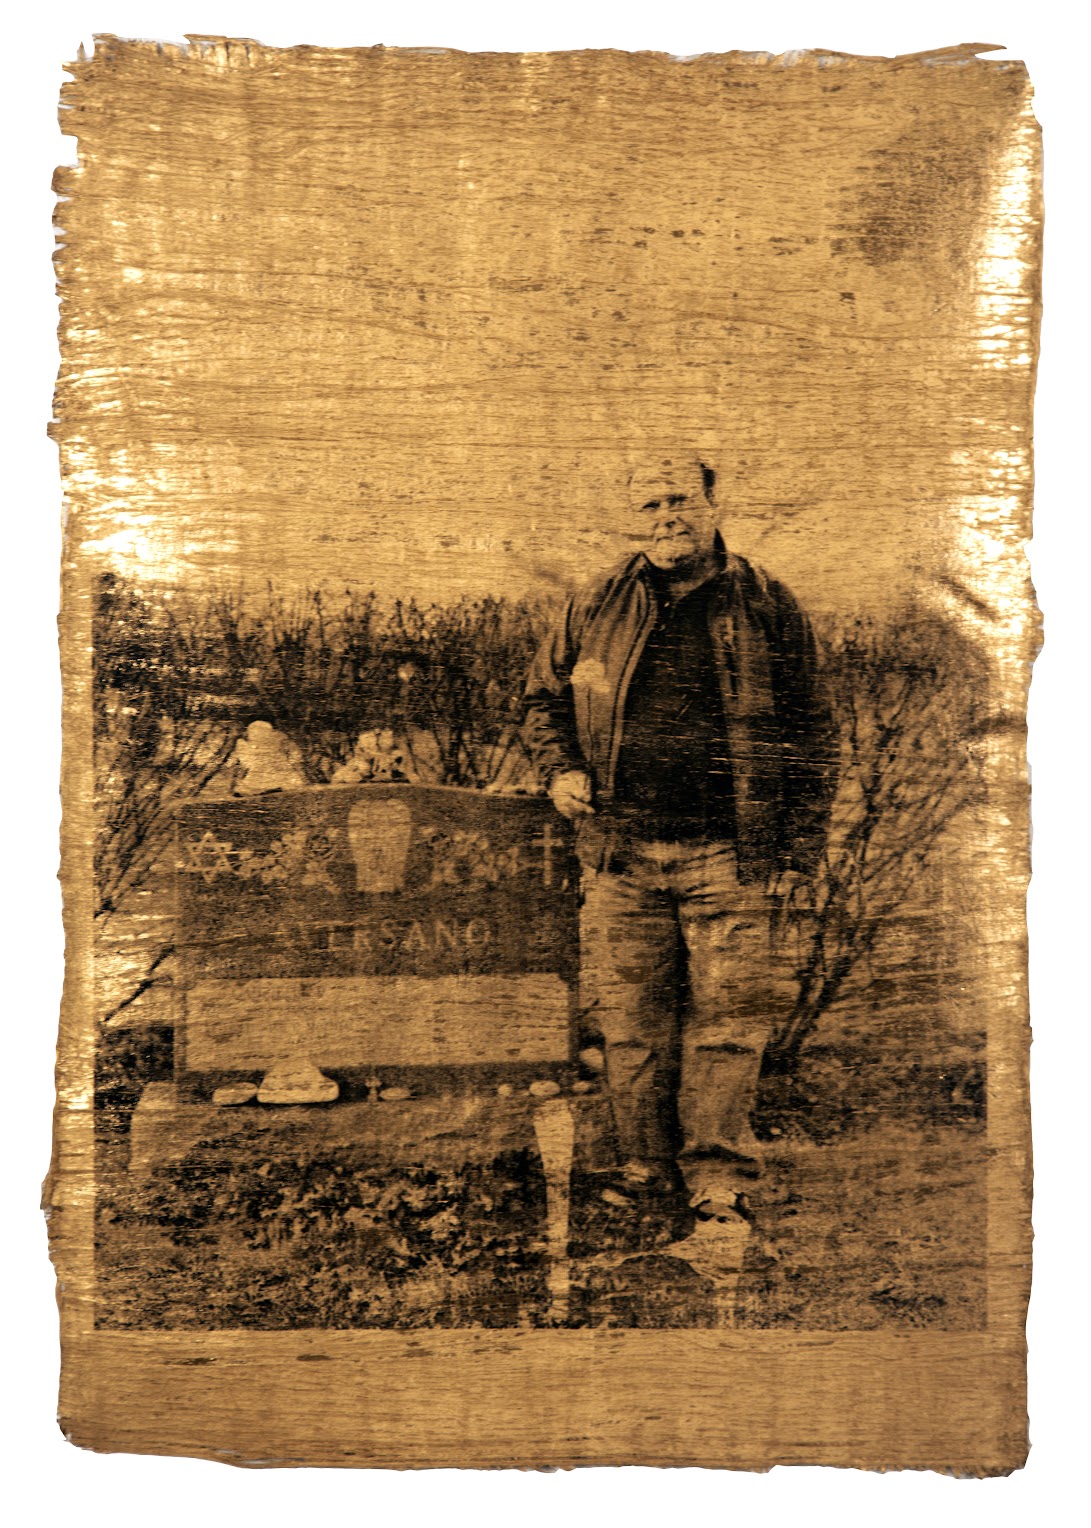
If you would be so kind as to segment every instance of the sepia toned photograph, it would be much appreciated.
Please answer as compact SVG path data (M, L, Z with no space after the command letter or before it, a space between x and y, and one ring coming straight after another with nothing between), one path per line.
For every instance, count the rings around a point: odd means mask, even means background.
M549 1374L516 1439L495 1425L433 1458L408 1436L432 1403L410 1378L384 1441L358 1457L348 1418L360 1395L335 1375L329 1439L293 1444L308 1463L844 1462L1004 1472L1026 1448L1021 1373L1027 1249L1025 699L1039 626L1027 569L1040 224L1038 135L1025 68L972 45L896 60L830 55L462 54L449 50L271 48L213 37L160 46L101 37L62 90L62 124L78 138L79 166L58 172L63 357L55 425L69 510L64 569L66 986L53 1178L70 1426L97 1446L214 1454L237 1445L196 1417L218 1385L262 1384L302 1356L385 1369L403 1352L491 1364L505 1351ZM749 1436L607 1426L613 1352L645 1399L678 1384L698 1411L730 1380L691 1372L692 1332L738 1356L744 1389L776 1353L784 1402L824 1341L850 1353L811 1433L773 1418ZM577 1353L595 1351L584 1441L563 1433ZM866 1441L838 1421L858 1384L881 1392ZM521 1391L487 1382L494 1419ZM882 1363L909 1366L887 1394Z
M780 1325L978 1329L984 1322L986 1061L981 1009L963 996L973 961L974 923L957 905L959 851L984 795L984 738L998 724L973 650L949 619L909 606L888 623L861 612L821 612L819 632L785 584L727 547L733 510L710 464L679 454L623 478L607 514L632 550L575 593L466 593L441 606L361 587L202 591L103 573L96 591L97 920L104 1006L97 1051L96 1320L108 1326Z

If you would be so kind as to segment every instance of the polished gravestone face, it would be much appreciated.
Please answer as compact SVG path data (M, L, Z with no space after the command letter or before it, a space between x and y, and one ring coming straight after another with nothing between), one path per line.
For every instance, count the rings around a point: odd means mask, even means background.
M177 1070L180 1078L257 1073L297 1056L319 1067L353 1069L563 1063L571 1059L577 951L576 876L564 828L546 801L402 784L316 788L241 800L190 802L180 814L178 874L184 1035Z

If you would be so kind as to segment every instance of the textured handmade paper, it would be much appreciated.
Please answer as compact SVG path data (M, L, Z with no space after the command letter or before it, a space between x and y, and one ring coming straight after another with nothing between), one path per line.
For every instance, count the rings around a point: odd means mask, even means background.
M1039 306L1039 140L1025 68L960 47L893 61L832 55L495 54L290 48L199 37L180 47L101 38L61 93L80 161L57 173L62 362L55 412L67 511L61 632L66 692L64 876L68 960L49 1200L64 1340L62 1425L77 1444L253 1463L440 1466L813 1463L1002 1474L1026 1454L1023 1329L1030 1249L1024 896L1029 859L1023 709L1039 627L1023 548L1030 533L1031 413ZM665 861L640 923L593 925L645 850L623 802L673 802L680 782L632 773L639 730L623 686L652 685L639 646L612 676L623 621L564 601L607 568L643 568L632 509L657 515L665 466L711 525L735 606L709 615L716 726L732 759L730 813L710 836L740 867L727 983L762 1031L744 1120L693 1126L750 1042L720 1030L715 1065L687 1040L707 998L700 907ZM636 1074L620 1014L664 919L678 921L679 1058L664 1091L687 1143L666 1176L687 1193L730 1163L752 1175L732 1206L694 1191L666 1219L624 1162ZM754 844L794 785L819 828L791 830L789 897ZM554 764L563 743L602 832L594 849ZM784 709L806 676L816 698L806 726Z

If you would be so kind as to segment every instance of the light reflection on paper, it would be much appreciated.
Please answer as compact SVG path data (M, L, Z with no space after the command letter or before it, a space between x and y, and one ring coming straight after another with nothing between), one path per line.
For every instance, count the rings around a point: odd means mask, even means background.
M974 267L978 289L978 312L981 323L979 341L982 365L998 368L1031 366L1034 358L1032 315L1035 295L1027 288L1027 272L1033 267L1036 232L1035 199L1036 172L1035 168L1036 140L1026 128L1001 158L994 195L987 204L982 252Z
M951 578L940 595L948 613L966 629L974 631L994 660L1003 708L1021 709L1029 674L1027 658L1037 614L1031 595L1025 548L1029 527L1027 510L1032 474L1031 444L1027 442L951 452L951 465L987 490L964 495L953 503L956 531ZM981 254L975 265L978 317L977 362L986 369L1010 374L1033 363L1038 298L1030 274L1036 267L1037 212L1036 137L1027 127L1000 162L994 194L986 204Z
M149 513L121 512L112 517L117 529L82 542L81 554L101 558L109 570L142 583L182 584L186 580L196 551L206 558L214 557L223 565L230 567L239 550L236 538L213 541L204 530L199 537L189 537L185 524L164 524L161 516Z

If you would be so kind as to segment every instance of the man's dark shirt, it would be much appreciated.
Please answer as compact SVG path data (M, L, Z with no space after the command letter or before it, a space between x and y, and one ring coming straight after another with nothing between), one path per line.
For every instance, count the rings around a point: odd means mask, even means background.
M654 836L733 838L735 830L732 780L725 736L724 714L709 631L708 601L712 586L709 580L676 601L671 599L665 577L655 577L658 615L628 689L614 793L614 810Z

